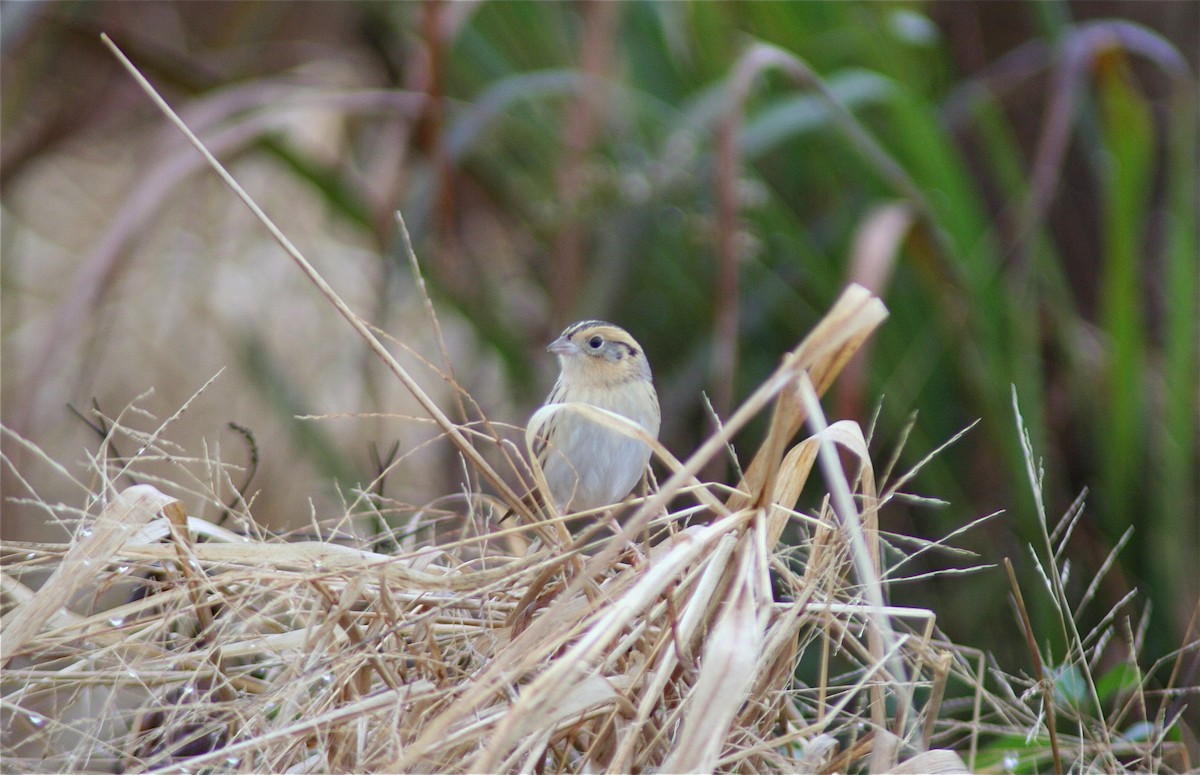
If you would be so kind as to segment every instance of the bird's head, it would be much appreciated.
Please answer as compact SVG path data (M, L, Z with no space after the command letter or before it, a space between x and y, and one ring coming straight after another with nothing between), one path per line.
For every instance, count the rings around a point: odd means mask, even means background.
M558 357L564 378L572 380L584 380L593 384L612 384L638 379L649 380L651 376L649 364L641 347L631 335L620 327L603 321L589 320L575 323L565 329L560 337L551 343L546 349Z

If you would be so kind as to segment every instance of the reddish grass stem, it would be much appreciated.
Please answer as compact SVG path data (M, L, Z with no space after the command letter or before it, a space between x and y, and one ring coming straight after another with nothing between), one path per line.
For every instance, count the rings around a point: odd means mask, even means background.
M1058 742L1053 697L1054 687L1046 677L1041 656L1036 644L1031 623L1010 558L1004 557L1004 564L1021 619L1036 678L1041 685L1046 711L1046 718L1056 775L1062 775L1063 771Z

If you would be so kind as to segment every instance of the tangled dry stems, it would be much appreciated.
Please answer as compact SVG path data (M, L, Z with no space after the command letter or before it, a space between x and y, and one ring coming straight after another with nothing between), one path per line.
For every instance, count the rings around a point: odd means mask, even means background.
M815 398L885 315L882 305L862 288L850 287L828 316L732 418L684 464L656 449L669 475L662 486L628 505L621 520L527 515L523 524L493 523L502 506L485 494L449 499L441 508L413 509L363 490L350 511L303 537L272 536L257 528L245 504L234 511L235 531L194 516L169 491L195 498L202 488L163 480L117 489L141 460L181 459L157 434L135 434L117 420L110 433L131 435L144 447L135 460L96 460L103 483L83 510L43 504L48 514L75 526L70 542L4 547L2 648L5 771L150 771L169 767L228 772L409 771L961 771L974 766L979 735L1044 734L1045 709L1040 681L1001 674L984 656L943 639L933 611L886 605L886 582L913 553L941 547L879 533L877 515L897 486L879 492L862 430L847 420L826 426ZM695 474L751 416L771 408L768 436L736 489L695 480ZM1119 760L1145 763L1147 747L1114 740L1104 725L1082 724L1056 741L1077 764L1111 766ZM819 460L830 492L815 515L795 510L798 497ZM846 477L834 444L855 461L856 476ZM230 477L228 468L211 460L210 482ZM805 420L815 432L793 444ZM24 581L51 572L39 589ZM942 708L948 686L959 699Z

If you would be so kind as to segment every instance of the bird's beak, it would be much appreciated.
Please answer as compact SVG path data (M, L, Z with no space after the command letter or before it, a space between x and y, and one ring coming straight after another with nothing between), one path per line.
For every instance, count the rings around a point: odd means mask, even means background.
M578 352L578 347L565 337L561 336L547 346L547 351L556 355L565 356Z

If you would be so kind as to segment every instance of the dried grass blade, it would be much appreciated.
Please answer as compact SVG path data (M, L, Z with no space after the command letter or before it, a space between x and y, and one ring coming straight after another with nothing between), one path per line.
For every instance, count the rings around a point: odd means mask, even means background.
M772 501L775 506L769 513L767 531L767 546L772 547L777 544L790 518L791 512L810 475L815 462L819 446L817 440L811 438L798 443L787 453L779 467L780 473L776 480Z
M758 666L758 658L764 638L764 623L754 591L755 581L748 577L749 563L742 565L735 591L718 615L705 642L698 680L689 698L680 734L663 768L667 772L699 772L712 771L736 715L753 683Z
M87 587L101 571L106 563L116 555L136 530L152 519L167 506L179 502L150 485L134 485L116 495L90 527L90 534L84 533L82 539L73 544L57 569L31 599L10 614L3 627L4 636L0 641L0 664L4 664L41 630L43 625L67 604L74 593Z
M958 754L953 751L942 749L936 749L920 753L901 763L889 770L894 773L908 775L952 775L965 774L971 772Z

